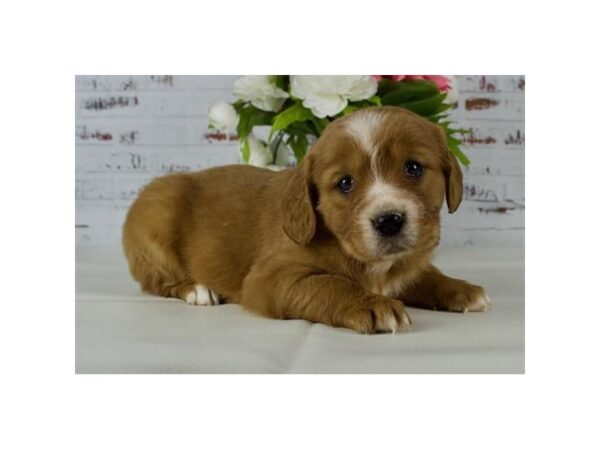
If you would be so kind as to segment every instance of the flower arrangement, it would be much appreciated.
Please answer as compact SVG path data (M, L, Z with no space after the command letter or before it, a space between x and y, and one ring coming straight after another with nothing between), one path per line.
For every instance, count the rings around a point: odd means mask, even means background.
M403 107L441 126L445 132L450 150L465 167L470 162L460 148L461 141L456 136L467 131L456 127L447 117L447 112L457 101L456 79L452 76L430 75L314 76L242 76L234 82L234 94L237 99L233 104L221 101L212 104L209 111L209 127L225 132L236 131L241 148L242 159L245 163L277 170L301 161L312 143L318 138L329 123L358 109L385 105ZM265 132L260 136L259 130Z

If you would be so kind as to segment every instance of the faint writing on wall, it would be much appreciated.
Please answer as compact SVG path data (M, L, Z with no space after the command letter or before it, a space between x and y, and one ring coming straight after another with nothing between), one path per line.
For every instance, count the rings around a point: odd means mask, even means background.
M137 106L139 102L136 96L131 97L125 96L111 96L109 97L99 97L91 98L84 100L83 106L86 110L97 111L107 110L117 108L124 108Z

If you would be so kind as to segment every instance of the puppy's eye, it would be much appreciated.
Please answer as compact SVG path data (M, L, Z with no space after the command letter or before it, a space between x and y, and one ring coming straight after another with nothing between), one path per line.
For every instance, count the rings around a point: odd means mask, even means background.
M353 178L349 176L345 176L338 182L338 186L340 190L344 193L348 193L352 191L354 188L354 182Z
M405 165L405 174L411 177L420 177L423 173L424 169L423 166L419 162L410 160L412 161L408 161Z

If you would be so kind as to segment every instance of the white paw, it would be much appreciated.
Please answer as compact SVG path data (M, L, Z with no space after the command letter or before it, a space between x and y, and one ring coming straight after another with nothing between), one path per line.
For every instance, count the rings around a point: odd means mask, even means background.
M475 300L471 301L468 306L464 309L463 313L470 312L485 312L491 308L491 301L488 295L484 291L484 293L476 297Z
M185 300L190 305L199 305L204 306L215 305L219 304L219 299L218 295L201 284L196 284L195 289L188 293Z

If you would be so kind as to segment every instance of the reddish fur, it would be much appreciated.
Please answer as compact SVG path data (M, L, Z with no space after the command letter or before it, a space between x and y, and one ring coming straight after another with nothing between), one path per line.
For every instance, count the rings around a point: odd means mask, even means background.
M440 210L445 196L450 212L456 210L462 197L462 175L455 159L446 148L444 134L438 127L411 113L395 108L380 108L384 120L374 140L381 150L377 166L381 177L399 188L418 204L422 213L419 218L419 239L415 248L400 254L383 273L377 269L380 258L369 253L357 220L373 177L369 157L345 131L346 117L331 124L299 167L278 172L247 166L224 166L195 173L167 175L154 181L144 189L129 211L123 232L123 243L132 274L145 291L158 295L183 298L199 283L218 293L227 302L238 303L250 310L265 316L286 319L301 319L354 329L360 332L391 331L388 324L393 317L399 324L405 314L403 303L416 306L464 311L484 291L479 287L446 277L429 264L432 251L439 242ZM418 182L403 175L403 164L409 158L418 158L426 166L426 173ZM342 196L335 186L336 179L350 171L359 182L351 196Z

